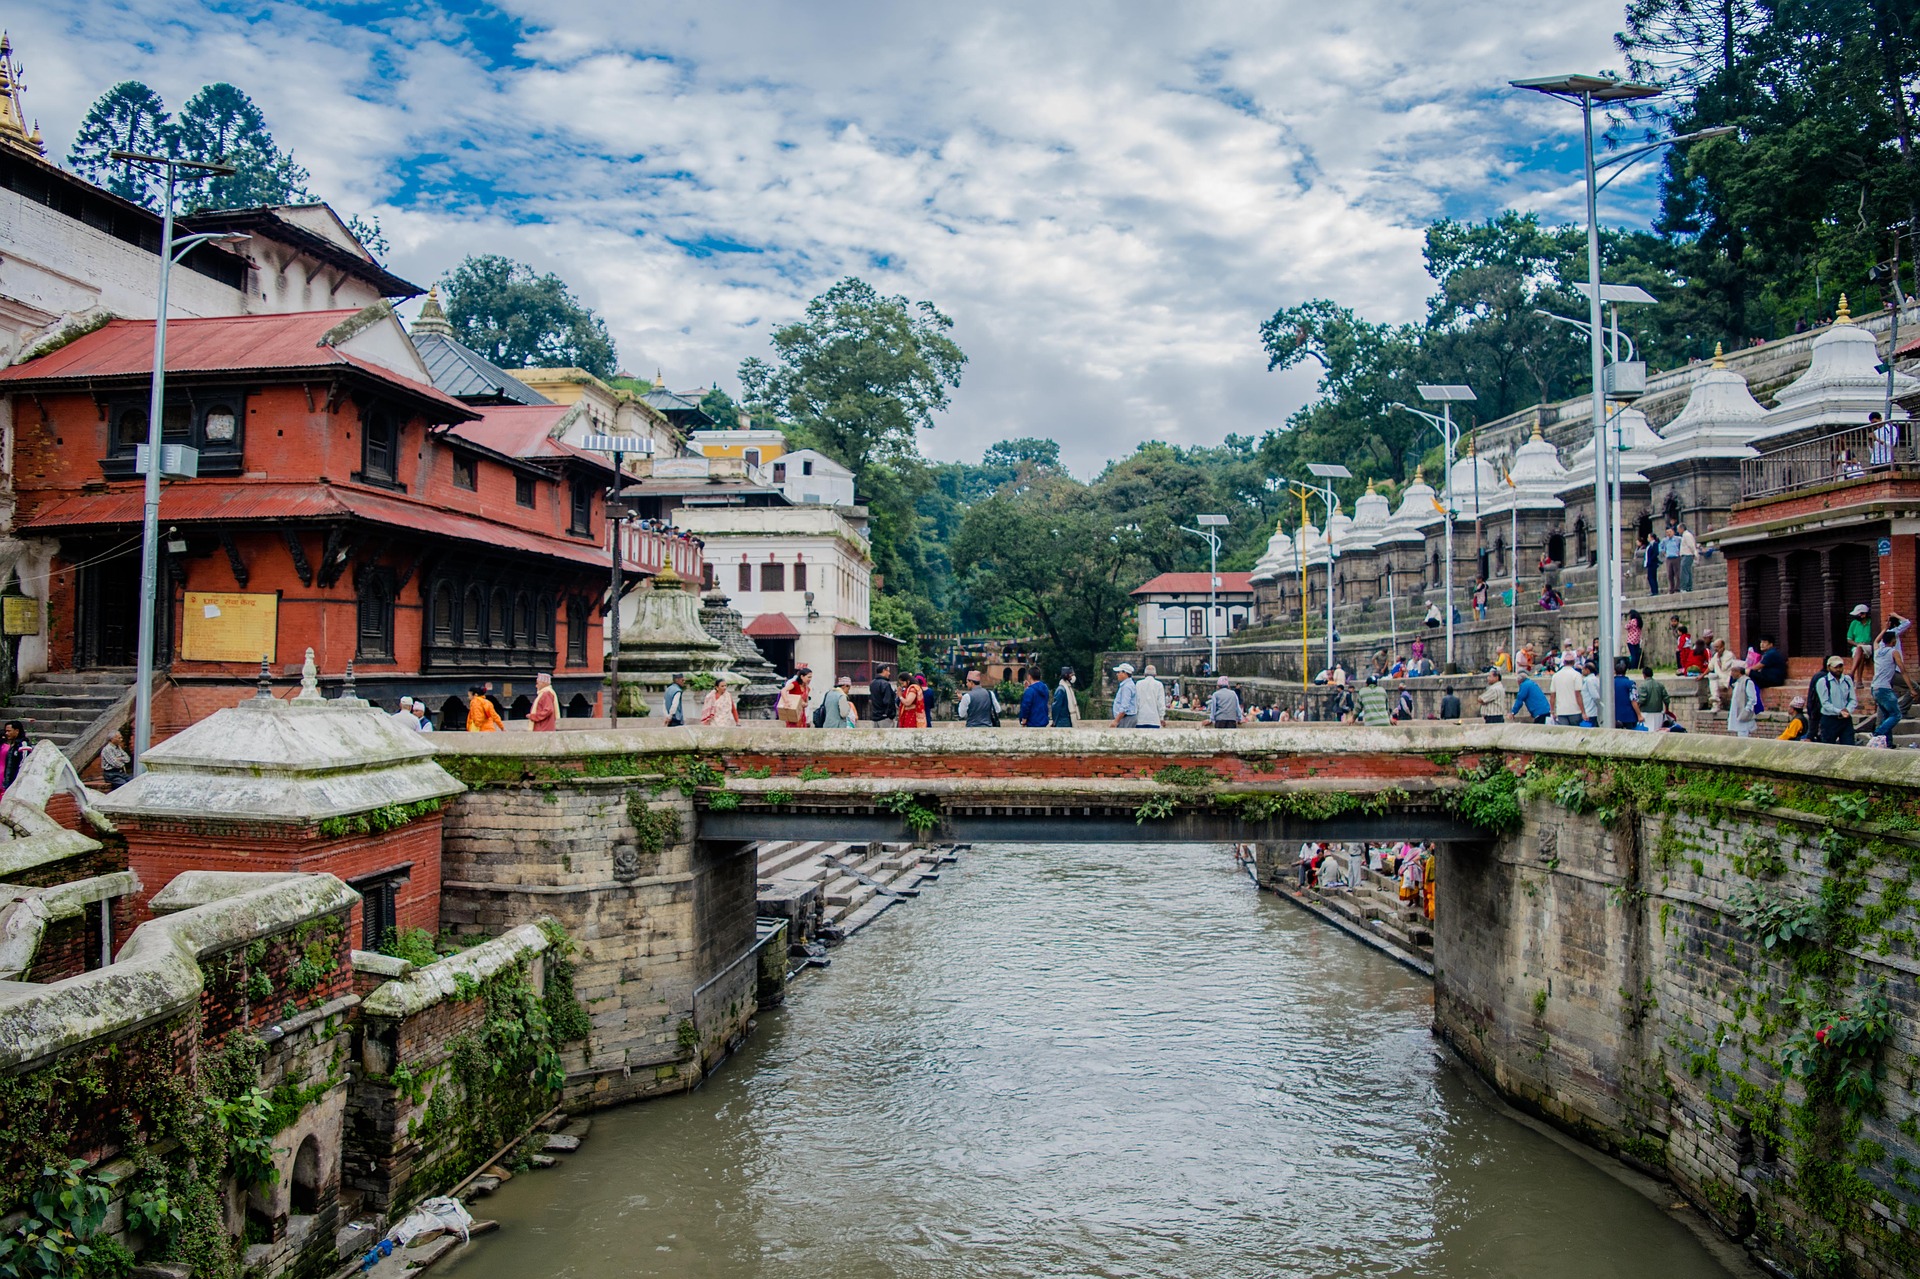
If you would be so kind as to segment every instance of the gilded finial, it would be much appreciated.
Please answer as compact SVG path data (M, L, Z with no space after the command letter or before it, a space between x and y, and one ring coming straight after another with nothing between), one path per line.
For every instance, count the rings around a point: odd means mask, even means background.
M1848 298L1846 294L1842 293L1839 299L1836 316L1834 321L1834 325L1849 325L1855 323L1850 313Z
M1533 424L1531 442L1544 442L1540 423L1537 421Z
M1723 370L1727 369L1722 343L1717 341L1712 361L1712 369L1717 370Z
M1370 477L1367 482L1366 493L1372 496L1375 492L1375 483L1374 479Z
M1423 464L1416 466L1416 474L1414 483L1419 484L1424 483L1424 467Z
M454 336L453 328L440 301L436 284L431 286L417 316L409 329L409 333L414 336L433 334L450 338Z
M32 132L28 131L22 101L22 92L25 86L22 66L14 57L9 33L0 32L0 143L44 159L45 148L36 123Z

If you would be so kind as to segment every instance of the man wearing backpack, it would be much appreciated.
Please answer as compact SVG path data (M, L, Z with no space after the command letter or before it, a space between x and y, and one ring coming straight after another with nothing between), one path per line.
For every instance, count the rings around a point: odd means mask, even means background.
M1853 679L1845 673L1846 659L1837 655L1828 657L1825 671L1814 680L1808 702L1808 717L1816 726L1815 740L1824 743L1847 745L1855 744L1853 715L1858 711L1857 690Z

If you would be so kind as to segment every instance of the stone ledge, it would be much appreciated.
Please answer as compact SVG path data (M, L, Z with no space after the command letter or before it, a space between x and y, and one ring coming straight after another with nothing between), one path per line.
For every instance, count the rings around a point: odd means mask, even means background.
M368 994L361 1005L364 1016L401 1020L459 996L460 977L480 982L518 963L521 959L547 950L552 945L541 924L553 922L548 916L539 921L520 926L494 939L412 971L405 976L384 983Z

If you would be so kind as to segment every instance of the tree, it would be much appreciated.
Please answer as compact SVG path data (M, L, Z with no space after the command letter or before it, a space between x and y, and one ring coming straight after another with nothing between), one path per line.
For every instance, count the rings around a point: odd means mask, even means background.
M914 672L922 669L925 659L919 640L920 626L909 604L901 597L885 594L874 594L870 602L870 625L876 630L892 636L900 642L896 660L896 670L901 673Z
M699 399L699 407L708 417L723 428L730 428L736 424L740 411L739 406L725 391L714 385Z
M224 81L201 88L177 116L172 129L175 153L186 159L232 165L237 172L198 185L186 203L202 209L240 208L308 202L317 199L304 186L310 174L275 144L262 112L247 94Z
M94 103L82 121L68 155L68 166L76 173L118 196L157 211L164 182L147 166L128 164L112 159L109 152L121 150L153 154L168 154L172 145L168 114L159 95L140 81L123 81L110 88Z
M933 414L948 407L947 391L958 387L966 356L948 334L954 322L929 302L881 296L865 282L849 276L807 304L805 320L781 327L772 335L775 363L750 356L739 368L745 399L797 430L811 444L863 478L874 461L917 460L917 431L933 427Z
M617 364L614 344L603 321L577 301L557 274L539 275L529 266L498 255L472 255L440 280L440 288L456 338L504 368L577 367L602 378L615 375Z

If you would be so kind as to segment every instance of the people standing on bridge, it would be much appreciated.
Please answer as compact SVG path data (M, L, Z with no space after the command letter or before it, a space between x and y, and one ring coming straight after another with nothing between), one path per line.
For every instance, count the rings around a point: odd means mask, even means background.
M1615 728L1636 729L1643 726L1642 712L1638 704L1639 691L1630 675L1627 659L1623 657L1613 659L1614 724ZM1596 706L1596 714L1600 708Z
M1050 718L1053 727L1075 727L1077 720L1077 700L1074 693L1075 671L1071 666L1061 666L1059 674L1059 681L1054 690Z
M998 703L992 692L982 684L982 673L978 670L969 670L966 675L967 689L959 701L958 714L966 728L999 727Z
M1598 663L1589 657L1581 664L1581 700L1582 712L1581 727L1600 727L1602 710L1602 686Z
M1747 675L1746 662L1734 658L1730 665L1727 723L1728 732L1739 737L1750 737L1755 729L1760 706L1758 688Z
M1506 700L1503 676L1498 669L1490 669L1487 674L1486 682L1478 694L1477 709L1484 723L1503 723L1505 719Z
M1050 699L1048 690L1032 667L1026 667L1022 675L1025 681L1018 713L1018 721L1021 726L1033 728L1048 727L1050 723L1049 703Z
M925 709L925 676L917 675L910 678L903 677L900 693L900 703L898 723L899 728L927 728Z
M808 726L810 710L810 686L811 672L808 666L802 664L797 666L777 702L777 714L782 723L789 728L802 728Z
M1441 720L1460 720L1462 711L1461 702L1453 687L1444 688L1439 714Z
M1151 663L1144 667L1143 677L1135 681L1138 710L1136 727L1158 729L1163 726L1168 708L1168 692L1157 676L1156 669Z
M1524 712L1533 723L1548 723L1554 720L1547 694L1533 675L1520 675L1514 700L1508 711L1509 716L1517 717Z
M1138 704L1138 691L1133 679L1134 667L1129 663L1123 662L1112 669L1120 677L1112 702L1113 717L1111 728L1131 728L1137 726Z
M553 689L551 674L542 672L536 675L536 694L529 712L528 719L533 732L556 732L560 716L557 692Z
M665 727L683 726L686 684L686 674L676 672L664 692Z
M502 731L503 726L499 712L480 685L471 686L467 722L467 732L485 732Z
M882 665L875 672L869 683L869 718L875 727L898 727L900 707L900 696L891 679L893 669L891 665Z
M1663 725L1670 701L1670 697L1664 684L1656 678L1650 665L1643 665L1641 669L1642 678L1637 690L1639 704L1650 729L1656 729Z
M1238 727L1242 721L1244 713L1238 694L1231 688L1229 678L1223 675L1218 677L1216 689L1209 699L1206 710L1208 720L1213 728L1229 728Z
M1578 668L1570 661L1560 660L1551 678L1554 721L1563 726L1578 726L1582 717L1581 688L1581 677Z
M1368 726L1377 727L1389 726L1392 722L1385 691L1374 676L1368 676L1358 695L1358 711L1362 722Z
M1892 684L1896 674L1906 681L1901 652L1901 638L1913 622L1895 613L1888 613L1888 628L1882 631L1873 653L1872 696L1880 717L1875 728L1875 736L1883 739L1882 745L1891 746L1903 714Z
M1854 680L1845 672L1846 660L1835 654L1827 659L1824 672L1815 678L1805 701L1808 719L1814 727L1814 739L1821 743L1855 745L1854 716L1858 710L1857 687Z
M850 676L841 675L823 699L820 726L827 728L853 728L857 726L858 720L851 694L852 681Z

